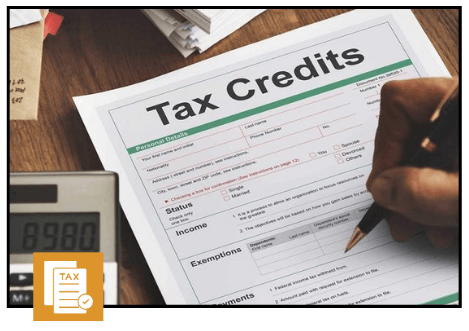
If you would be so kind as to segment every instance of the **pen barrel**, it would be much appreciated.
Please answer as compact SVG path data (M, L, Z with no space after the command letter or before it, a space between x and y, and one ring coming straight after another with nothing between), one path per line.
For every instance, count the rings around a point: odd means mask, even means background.
M363 233L368 234L378 223L389 215L390 215L390 212L375 203L373 203L365 214L358 226Z
M429 138L436 146L435 156L432 165L433 167L449 171L459 171L460 135L460 120L461 112L460 105L459 88L457 88L451 95L442 107L440 113L439 117L434 124L436 126L429 136Z
M457 88L444 99L444 103L436 111L428 129L428 133L422 141L421 145L415 153L407 165L417 167L428 167L440 169L448 171L458 171L459 167L460 121L460 111L459 88Z

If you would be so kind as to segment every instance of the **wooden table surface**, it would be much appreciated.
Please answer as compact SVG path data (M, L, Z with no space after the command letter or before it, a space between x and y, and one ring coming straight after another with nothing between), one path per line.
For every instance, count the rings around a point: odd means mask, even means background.
M44 42L38 116L38 121L10 121L9 161L10 171L78 171L103 170L102 165L72 100L73 96L96 93L129 85L150 79L231 50L346 12L340 9L270 9L202 54L193 54L185 60L139 9L99 9L95 10L73 9L51 9L65 18L56 36L49 35ZM128 223L123 215L121 224L120 305L158 305L164 302ZM414 13L452 75L459 75L459 26L460 14L458 9L418 9Z

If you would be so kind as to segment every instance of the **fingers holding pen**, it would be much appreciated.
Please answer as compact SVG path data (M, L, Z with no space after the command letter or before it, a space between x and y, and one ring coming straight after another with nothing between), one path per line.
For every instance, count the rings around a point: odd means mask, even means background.
M370 185L369 189L375 200L379 205L393 212L397 213L406 217L412 221L425 226L448 226L457 227L459 218L459 173L448 173L444 171L428 168L421 169L410 167L399 167L387 170L378 175Z

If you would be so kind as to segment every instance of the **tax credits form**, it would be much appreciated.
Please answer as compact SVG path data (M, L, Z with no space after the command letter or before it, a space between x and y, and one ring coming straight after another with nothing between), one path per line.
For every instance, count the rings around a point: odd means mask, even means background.
M344 254L344 248L353 229L373 201L365 185L371 166L375 134L380 110L380 88L389 80L450 75L410 10L357 10L216 57L151 80L109 92L73 98L106 170L118 172L120 179L120 202L166 302L170 304L331 304L338 305L447 303L458 300L458 249L436 250L421 233L407 243L396 243L384 221L348 254Z

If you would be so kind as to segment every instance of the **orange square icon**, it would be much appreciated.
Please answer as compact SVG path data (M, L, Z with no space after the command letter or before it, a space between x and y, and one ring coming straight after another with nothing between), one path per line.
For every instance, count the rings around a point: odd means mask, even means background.
M66 253L33 253L34 292L33 311L33 321L103 321L103 253L84 253L68 252Z

